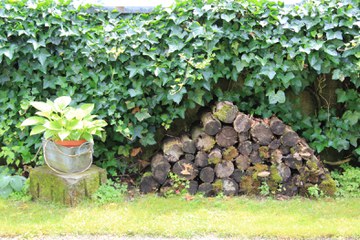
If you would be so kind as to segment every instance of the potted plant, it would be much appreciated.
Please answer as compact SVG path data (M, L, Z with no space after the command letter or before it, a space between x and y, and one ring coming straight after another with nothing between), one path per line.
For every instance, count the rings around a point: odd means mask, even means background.
M94 108L94 104L83 104L76 108L69 106L71 102L71 98L67 96L57 97L54 101L47 100L46 102L33 101L29 104L38 110L35 115L26 119L22 122L21 127L32 126L31 135L40 134L44 134L43 146L45 162L55 171L62 173L70 173L81 172L90 167L92 162L93 136L98 136L104 140L105 136L103 126L104 128L107 124L104 120L96 119L97 115L90 115Z

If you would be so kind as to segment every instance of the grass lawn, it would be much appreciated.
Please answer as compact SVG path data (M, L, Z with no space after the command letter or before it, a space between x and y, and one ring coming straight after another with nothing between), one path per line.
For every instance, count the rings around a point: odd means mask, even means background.
M312 200L297 198L285 201L266 199L261 200L242 197L221 199L215 198L195 198L191 202L179 197L167 198L167 199L154 196L137 197L134 201L115 203L99 206L89 202L74 208L68 208L47 203L19 202L0 200L0 236L13 236L18 235L27 236L67 234L71 235L92 234L137 235L175 237L186 237L209 235L225 237L252 237L256 236L277 237L360 237L360 199L330 199Z

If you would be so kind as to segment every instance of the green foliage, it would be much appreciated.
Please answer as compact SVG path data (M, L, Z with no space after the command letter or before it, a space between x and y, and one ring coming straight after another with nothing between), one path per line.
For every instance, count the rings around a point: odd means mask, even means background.
M32 200L32 196L30 195L29 188L30 184L30 180L29 178L25 180L23 188L22 187L21 191L15 191L10 194L9 197L10 200L25 202L28 202Z
M24 177L16 175L12 176L2 172L0 172L0 198L7 198L12 194L16 192L22 192L25 185L25 181L26 179Z
M314 185L307 188L307 189L309 196L314 198L317 199L323 196L324 195L323 192L322 192L317 184Z
M33 100L54 99L58 96L72 96L74 103L91 102L95 104L94 113L110 123L106 130L108 138L106 142L96 144L95 157L101 165L112 171L120 166L119 146L139 144L145 146L157 144L156 131L161 127L168 128L175 119L185 117L185 111L198 105L205 106L214 100L233 100L242 111L264 117L276 114L288 124L290 124L306 138L319 153L330 146L338 151L350 151L358 155L360 100L358 93L360 82L359 30L360 12L356 0L335 0L309 1L295 7L286 8L282 4L266 1L195 0L180 2L168 9L159 9L147 14L123 15L115 11L83 8L76 9L66 3L56 4L50 1L1 1L0 6L0 123L0 158L10 165L33 164L31 156L40 143L38 138L18 129L22 121L35 113L28 107ZM295 107L296 101L288 97L291 92L298 94L310 89L315 95L319 106L314 116L305 116ZM336 90L337 106L324 103L325 86L330 80L340 83Z
M104 138L102 132L107 124L104 120L93 120L96 116L91 114L91 112L94 108L94 104L83 104L77 108L70 107L71 97L65 96L56 98L53 102L49 100L45 102L40 102L34 101L29 104L38 110L35 114L39 116L33 116L28 118L23 121L20 127L33 126L29 136L43 133L45 139L60 140L82 140L84 139L90 142L93 142L93 135L99 136Z
M187 180L178 176L177 174L170 172L169 173L169 177L171 184L171 185L164 194L165 197L169 197L171 196L183 194L187 193L188 190L190 186L190 182Z
M103 204L114 202L118 202L123 201L123 195L128 192L127 191L127 185L118 183L111 180L108 180L105 184L101 185L97 191L93 194L92 198L96 203Z
M349 164L345 164L341 166L342 170L341 172L338 170L332 171L331 174L332 178L336 181L337 185L337 190L336 195L340 197L360 197L360 168L351 166Z
M260 195L265 196L269 196L270 194L270 189L269 185L265 182L262 182L259 188L258 188L260 191Z

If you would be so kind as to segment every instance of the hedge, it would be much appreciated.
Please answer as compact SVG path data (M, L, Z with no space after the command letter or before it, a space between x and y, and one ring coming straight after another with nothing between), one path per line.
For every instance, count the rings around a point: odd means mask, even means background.
M29 136L29 129L19 129L21 121L35 112L28 106L31 100L53 99L57 96L70 95L76 103L91 102L96 104L95 113L109 123L106 143L97 142L95 155L98 164L113 172L125 171L129 164L124 158L129 156L133 146L147 146L157 144L160 139L155 139L157 130L170 127L175 119L184 118L187 110L206 105L213 101L228 100L235 102L241 111L267 118L275 113L308 140L318 153L330 148L342 153L350 154L356 159L360 155L359 136L360 100L359 96L360 48L360 17L359 2L355 0L333 0L309 1L295 7L286 7L282 4L264 1L188 0L166 9L158 8L148 14L123 14L98 8L84 7L76 9L69 3L56 4L50 1L28 2L1 1L0 6L0 115L0 161L10 166L34 165L42 162L32 158L41 143L39 136ZM313 96L316 107L312 113L306 113L300 108L302 96L306 92Z

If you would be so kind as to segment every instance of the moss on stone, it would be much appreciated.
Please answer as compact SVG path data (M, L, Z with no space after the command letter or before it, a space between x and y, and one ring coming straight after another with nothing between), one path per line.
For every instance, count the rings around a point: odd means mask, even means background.
M227 119L228 115L228 113L232 111L232 106L228 105L224 105L223 107L222 105L222 108L218 110L213 114L218 120L223 121Z
M270 179L272 179L275 183L279 183L282 182L283 179L282 178L280 175L278 170L277 169L276 165L272 165L270 168Z
M330 175L331 174L327 174L326 173L325 178L319 185L319 188L325 195L330 196L335 196L335 194L337 190L336 186L336 182L334 181Z

